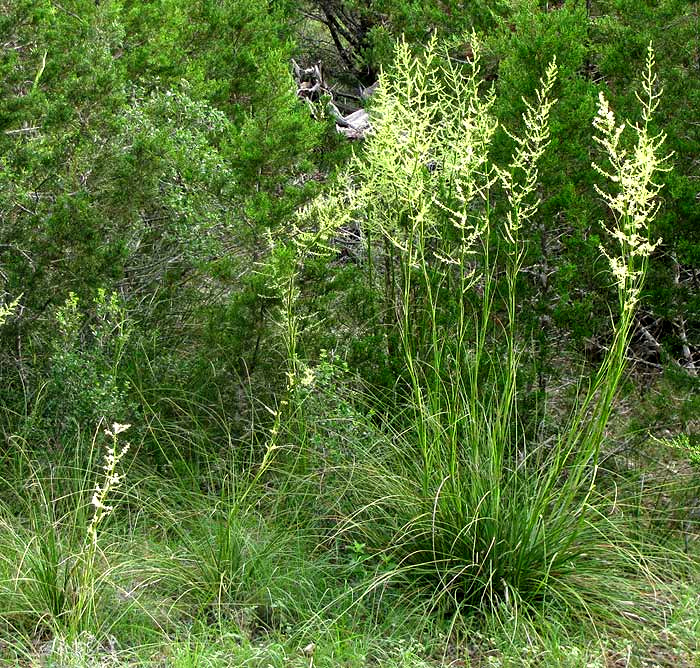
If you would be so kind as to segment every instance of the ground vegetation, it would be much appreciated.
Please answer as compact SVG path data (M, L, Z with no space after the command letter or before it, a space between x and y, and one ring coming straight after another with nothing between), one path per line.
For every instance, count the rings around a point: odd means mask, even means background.
M0 664L11 666L404 666L695 666L700 660L700 423L700 214L697 111L700 91L700 3L674 0L502 0L495 2L380 0L155 0L0 0Z

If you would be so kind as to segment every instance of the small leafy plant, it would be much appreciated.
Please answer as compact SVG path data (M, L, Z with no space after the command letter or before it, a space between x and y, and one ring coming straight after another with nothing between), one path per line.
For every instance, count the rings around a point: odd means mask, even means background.
M128 395L129 384L121 372L132 331L132 326L123 303L115 293L108 294L100 288L90 304L82 304L73 292L55 312L56 332L50 342L49 379L43 401L43 420L61 448L68 446L83 424L95 424L104 415L123 414L132 410Z

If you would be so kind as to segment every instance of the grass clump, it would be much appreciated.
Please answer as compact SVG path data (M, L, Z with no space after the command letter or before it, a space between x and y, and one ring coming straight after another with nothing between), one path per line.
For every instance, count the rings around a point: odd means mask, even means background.
M113 572L100 533L114 507L108 503L122 482L118 467L129 448L128 444L119 447L118 438L130 425L115 424L104 432L109 440L100 472L92 489L92 500L88 502L92 472L75 467L65 467L62 475L52 475L48 480L42 477L41 470L32 460L26 463L34 472L27 482L30 492L27 499L20 499L20 512L24 511L29 520L26 525L12 504L3 505L0 520L3 526L1 545L2 581L0 595L6 602L4 620L20 633L40 634L48 631L72 638L86 631L109 625L107 610L111 608L110 596L115 593L112 581ZM93 462L97 433L92 442L93 452L89 459Z
M614 339L591 383L582 385L566 424L553 439L540 442L527 436L520 410L523 393L519 376L525 359L517 286L526 242L524 233L538 208L538 162L549 141L548 122L557 70L551 62L531 103L526 100L522 134L507 131L515 146L508 166L493 165L488 153L498 125L491 113L493 94L482 94L478 41L472 39L472 62L464 69L431 43L422 58L414 58L405 44L398 44L395 73L383 76L375 107L374 128L363 153L350 166L347 188L318 215L320 231L338 219L338 201L344 202L345 217L362 221L369 280L376 285L389 337L397 335L405 372L397 387L403 410L385 423L382 443L355 443L348 483L353 500L339 532L394 565L377 577L374 587L399 580L407 592L420 592L430 609L493 612L506 617L547 608L592 621L632 618L623 614L637 583L654 582L644 560L635 550L607 500L596 493L601 450L626 361L626 353L649 259L657 243L649 238L659 187L653 180L667 160L660 153L664 137L651 135L650 126L658 101L651 48L643 81L642 123L631 127L636 141L630 153L621 147L626 124L619 125L602 94L594 126L610 168L597 167L614 189L597 188L614 214L605 226L618 249L604 248L618 293L619 310L613 321Z

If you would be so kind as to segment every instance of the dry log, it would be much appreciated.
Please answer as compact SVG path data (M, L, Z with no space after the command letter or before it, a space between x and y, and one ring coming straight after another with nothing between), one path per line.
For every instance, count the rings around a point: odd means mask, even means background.
M327 107L336 122L336 131L351 139L362 139L371 128L368 112L363 109L350 108L350 113L342 114L334 100L333 92L324 82L321 62L306 68L302 67L292 58L294 78L297 84L297 97L312 106L312 116L317 117L313 110L313 102L320 100L322 96L326 95L330 98ZM360 87L360 96L342 92L336 92L339 97L361 101L371 96L378 86L378 81L368 88Z
M364 137L365 133L371 129L368 111L360 109L346 116L344 116L340 113L335 104L328 102L328 108L331 114L336 120L336 131L351 139L359 139Z

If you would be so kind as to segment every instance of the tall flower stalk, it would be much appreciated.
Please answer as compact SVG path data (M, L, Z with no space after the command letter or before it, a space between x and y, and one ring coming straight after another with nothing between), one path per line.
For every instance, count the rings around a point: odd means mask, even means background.
M607 205L612 215L612 223L599 222L614 243L614 251L601 246L601 251L608 261L618 296L619 313L613 325L613 340L595 377L577 412L573 415L567 438L567 451L578 451L578 455L596 465L613 404L626 364L626 355L635 320L635 314L641 297L650 257L662 240L652 238L651 227L659 208L658 196L662 186L655 179L658 173L671 170L668 164L672 154L663 155L664 133L654 134L651 129L654 113L657 109L662 91L658 88L653 47L649 44L641 94L635 93L641 108L641 123L618 122L603 93L599 93L598 108L593 124L596 133L592 139L602 148L608 164L604 166L594 162L593 167L607 182L607 187L595 185L596 191ZM623 141L628 128L637 137L631 149L625 148Z
M95 605L98 598L96 566L99 529L115 508L107 502L124 480L118 469L120 464L131 447L128 442L120 446L119 439L120 435L129 429L132 425L115 423L103 431L108 440L102 467L102 473L98 477L91 500L93 512L86 531L85 541L75 561L77 598L70 622L71 630L76 633L88 627L96 611Z

